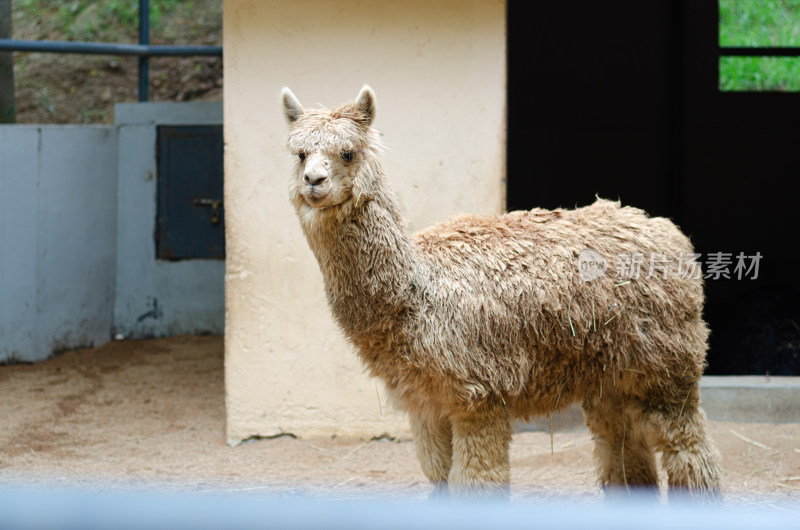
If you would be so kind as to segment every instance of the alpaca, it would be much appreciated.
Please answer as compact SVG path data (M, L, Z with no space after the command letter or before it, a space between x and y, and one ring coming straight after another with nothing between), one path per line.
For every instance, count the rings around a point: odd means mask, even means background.
M718 499L720 475L717 449L708 435L697 384L705 365L708 330L701 316L704 297L702 279L676 270L674 262L645 279L644 274L621 282L610 274L579 275L579 260L588 250L598 264L624 255L693 256L690 241L668 219L648 217L643 211L602 199L584 208L520 211L491 216L462 215L409 236L382 167L382 145L374 128L375 95L366 85L354 101L331 109L305 109L287 87L281 92L284 111L289 124L288 148L297 161L290 183L290 198L310 247L323 273L326 295L334 317L372 375L382 379L397 406L409 414L415 447L423 472L434 485L434 495L508 497L510 480L509 450L513 419L549 415L579 401L593 437L600 484L609 495L635 489L656 494L658 482L654 451L661 451L671 495L682 494L702 502Z

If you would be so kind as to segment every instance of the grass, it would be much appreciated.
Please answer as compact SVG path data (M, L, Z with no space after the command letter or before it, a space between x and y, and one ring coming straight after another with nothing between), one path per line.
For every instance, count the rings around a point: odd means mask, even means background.
M721 46L800 46L800 0L719 0L719 42Z
M64 35L70 40L103 41L120 41L121 35L136 34L138 26L138 0L106 0L102 1L82 0L55 0L48 2L42 2L38 0L20 0L15 7L26 11L30 14L39 18L48 18L54 22L54 30ZM152 29L158 30L163 17L175 11L180 4L179 0L150 0L150 21Z
M724 91L773 91L800 92L800 58L796 57L720 57L719 64L719 90Z
M790 47L800 46L800 0L719 0L719 45L724 46L767 46ZM719 66L719 89L723 91L800 91L800 57L720 57Z

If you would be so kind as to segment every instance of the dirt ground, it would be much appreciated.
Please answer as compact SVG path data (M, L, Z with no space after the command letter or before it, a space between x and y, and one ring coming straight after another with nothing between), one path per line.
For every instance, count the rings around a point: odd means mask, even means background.
M54 485L91 489L140 488L166 488L173 491L222 493L257 492L273 495L301 494L329 499L350 498L425 497L430 489L416 461L410 440L296 439L288 436L257 440L234 447L226 446L222 337L183 336L168 339L117 341L98 348L69 352L41 364L0 366L0 486L17 484ZM711 422L711 431L723 454L725 497L733 504L800 507L800 424L729 423ZM512 448L512 500L570 497L594 503L602 499L594 478L590 436L585 430L554 433L552 455L550 432L519 432L515 436Z

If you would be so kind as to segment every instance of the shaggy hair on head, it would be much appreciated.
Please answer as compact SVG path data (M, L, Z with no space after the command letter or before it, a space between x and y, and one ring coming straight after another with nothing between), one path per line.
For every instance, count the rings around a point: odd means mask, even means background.
M658 478L653 451L661 451L671 490L699 500L715 500L719 490L719 455L706 430L697 384L705 365L708 329L702 318L703 284L698 274L691 274L693 251L690 241L668 219L648 217L643 211L601 199L585 208L520 211L494 216L463 215L409 236L381 165L382 147L371 125L375 115L375 95L366 85L354 101L330 110L305 110L288 88L283 91L283 105L290 128L287 148L298 157L289 192L307 239L323 273L327 298L334 316L372 375L382 378L398 406L409 413L419 461L438 494L453 493L460 496L507 495L509 484L509 449L512 420L551 414L580 401L594 440L600 483L609 494L638 488L657 495ZM651 265L647 276L631 265ZM630 276L623 274L627 256Z

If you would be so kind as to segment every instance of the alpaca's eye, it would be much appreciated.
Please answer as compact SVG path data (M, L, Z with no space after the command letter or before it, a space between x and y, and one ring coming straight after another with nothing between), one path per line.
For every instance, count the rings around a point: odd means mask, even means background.
M304 161L306 157L306 154L304 152L300 152L299 154L298 152L298 156L301 161Z
M340 153L341 158L345 161L348 162L352 161L353 156L353 152L349 151L345 151Z

